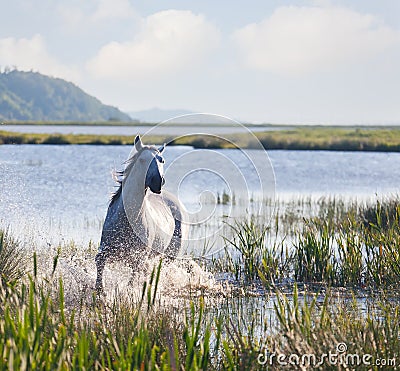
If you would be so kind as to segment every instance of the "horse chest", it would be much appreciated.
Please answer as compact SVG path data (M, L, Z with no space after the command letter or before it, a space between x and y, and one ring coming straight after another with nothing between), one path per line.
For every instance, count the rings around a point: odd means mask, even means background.
M160 202L156 203L152 203L148 202L150 203L146 203L142 216L140 225L141 224L144 230L143 234L147 234L148 240L148 244L154 248L154 244L158 248L164 247L169 244L172 235L174 230L175 221L170 209L164 204ZM165 246L158 246L163 245Z

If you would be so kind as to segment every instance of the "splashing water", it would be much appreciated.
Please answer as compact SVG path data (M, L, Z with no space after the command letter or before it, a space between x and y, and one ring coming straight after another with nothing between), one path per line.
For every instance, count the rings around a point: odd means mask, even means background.
M46 280L53 280L55 292L57 292L61 278L64 289L64 298L66 307L75 307L83 304L90 305L93 301L96 294L94 287L96 278L96 268L93 251L80 248L73 250L58 252L43 249L37 252L37 264L38 278ZM210 297L224 295L229 292L229 287L217 281L214 275L204 269L192 259L178 259L172 262L162 262L156 295L156 302L172 302L176 300L191 298L205 294ZM143 271L133 274L132 269L122 262L118 262L107 264L104 271L104 287L103 300L110 305L117 297L127 299L134 302L138 302L142 296L145 283L148 288L152 272L156 272L160 262L159 258L149 258L140 265L147 268Z

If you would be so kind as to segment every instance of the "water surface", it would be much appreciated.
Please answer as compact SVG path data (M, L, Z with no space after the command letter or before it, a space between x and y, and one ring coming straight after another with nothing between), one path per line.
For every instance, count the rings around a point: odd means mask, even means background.
M164 135L179 136L200 133L204 133L216 135L239 133L247 133L246 129L239 125L231 126L223 125L219 126L189 125L176 125L170 126L164 125L160 125L156 127L140 125L119 126L115 125L106 126L106 125L43 125L10 125L4 124L0 126L0 130L23 133L35 133L58 134L83 134L106 135L112 135L131 136L139 134L143 135L147 133L150 135ZM280 130L284 129L284 127L253 126L248 129L254 132L258 132Z
M101 224L106 212L110 195L116 188L111 176L113 170L122 168L122 164L132 150L129 146L41 145L1 145L0 150L0 225L8 225L15 229L32 230L28 233L40 234L46 243L55 236L62 240L99 240ZM268 152L275 173L276 189L276 197L280 198L312 196L316 197L333 195L362 199L393 195L399 192L400 168L400 153L337 152L319 151L294 151L276 150ZM186 179L186 192L182 193L184 203L199 202L198 197L205 188L220 194L226 191L226 186L217 176L213 177L205 172L200 172ZM247 181L250 190L257 187L257 182L238 150L216 150L216 154L223 156L227 162L234 163ZM165 156L167 165L193 149L187 147L166 147ZM174 173L166 172L166 185L173 183ZM266 156L262 151L253 151L255 156Z

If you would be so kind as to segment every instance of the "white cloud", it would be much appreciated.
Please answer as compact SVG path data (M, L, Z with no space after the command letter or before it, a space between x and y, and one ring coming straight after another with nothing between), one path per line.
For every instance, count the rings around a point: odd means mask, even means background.
M156 13L145 18L137 35L132 41L122 42L112 42L102 47L98 53L87 65L88 70L96 77L109 78L147 78L177 72L198 63L219 44L220 35L218 29L206 20L203 15L196 15L190 11L169 10Z
M400 42L400 32L386 26L375 16L358 13L349 9L329 6L325 7L296 7L292 6L277 8L272 15L259 23L250 24L234 32L233 39L239 48L244 64L251 68L268 71L284 75L302 75L310 72L335 68L339 65L361 61L383 52L395 44Z
M45 43L41 35L37 34L30 39L26 38L17 39L12 37L0 39L0 66L4 67L7 66L11 67L14 66L21 70L32 70L42 72L42 73L64 78L75 81L79 79L79 73L74 69L61 64L48 53Z

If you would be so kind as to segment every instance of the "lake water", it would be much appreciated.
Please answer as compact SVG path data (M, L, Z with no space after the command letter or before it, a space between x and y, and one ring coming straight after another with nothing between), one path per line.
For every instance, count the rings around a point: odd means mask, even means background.
M102 221L105 215L110 195L116 185L111 176L112 170L121 169L132 148L128 146L1 145L0 150L0 226L8 226L22 233L39 235L43 243L52 244L58 241L74 239L78 241L99 240ZM268 152L272 166L265 166L257 177L239 150L219 150L204 152L187 147L167 147L164 154L165 160L171 167L166 169L166 186L178 185L180 196L187 207L195 210L197 206L202 206L202 197L206 192L221 196L224 191L232 195L238 194L232 179L243 178L250 195L259 190L259 176L267 182L268 197L288 198L299 196L310 196L336 195L361 199L392 195L398 193L400 176L400 153L331 152L325 151L289 151L277 150ZM267 159L264 151L248 151L249 155L261 166ZM183 180L176 175L183 169L188 171L193 168L199 171L188 174ZM208 172L204 165L208 163L212 173ZM210 208L215 209L215 202L209 202Z
M0 130L13 132L28 133L66 134L85 134L133 136L138 134L143 135L147 133L154 135L170 135L175 136L188 135L194 133L204 133L216 135L224 134L243 133L248 131L239 125L229 126L219 125L211 126L205 126L200 124L192 125L173 125L175 126L160 125L155 127L139 125L121 126L112 125L108 126L72 125L8 125L4 124L0 126ZM275 130L290 129L290 127L252 126L248 128L253 132L271 131Z

